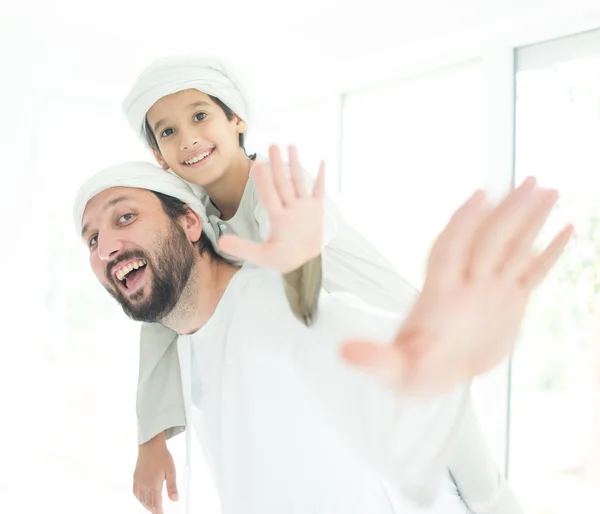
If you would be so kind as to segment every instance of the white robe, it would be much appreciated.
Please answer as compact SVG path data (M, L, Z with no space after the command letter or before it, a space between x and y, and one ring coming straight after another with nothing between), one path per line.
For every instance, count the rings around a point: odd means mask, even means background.
M219 493L223 514L254 513L258 514L301 513L347 514L390 513L466 514L467 508L458 494L445 465L449 442L468 401L468 384L435 399L413 399L401 397L341 361L338 349L346 338L353 336L392 342L400 318L333 294L322 298L319 318L309 329L295 319L288 307L280 277L272 272L246 266L235 274L210 320L193 336L180 336L178 341L187 419L198 436Z
M371 305L392 312L403 312L411 306L417 297L417 290L402 277L397 270L381 253L350 225L334 203L327 199L323 257L323 289L328 292L348 292ZM145 324L142 329L140 349L140 370L137 403L138 425L138 441L140 445L164 430L169 438L185 429L185 412L179 377L176 334L158 324ZM459 488L461 496L476 514L520 514L522 510L510 487L500 473L485 443L471 402L458 430L456 443L448 457L448 467ZM244 191L238 211L229 221L219 221L217 211L205 195L204 202L213 226L219 234L234 233L254 241L262 241L269 232L268 215L260 203L254 182L251 174Z

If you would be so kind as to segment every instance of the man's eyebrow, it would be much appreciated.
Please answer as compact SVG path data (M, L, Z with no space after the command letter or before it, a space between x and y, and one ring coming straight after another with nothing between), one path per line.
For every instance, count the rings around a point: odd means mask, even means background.
M107 210L115 205L124 201L132 200L132 197L124 195L113 199L106 203L103 208L102 211L106 211ZM89 223L86 223L83 227L81 233L82 238L84 237L86 233L89 229Z

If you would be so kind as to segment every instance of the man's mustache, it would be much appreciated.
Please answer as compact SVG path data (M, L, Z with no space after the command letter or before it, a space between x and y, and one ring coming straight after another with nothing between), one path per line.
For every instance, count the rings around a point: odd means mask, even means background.
M150 261L148 257L143 251L137 250L130 250L132 251L127 251L121 254L114 260L108 263L106 267L106 278L110 281L114 281L114 278L112 274L113 269L118 265L123 262L137 258L146 260L149 265Z

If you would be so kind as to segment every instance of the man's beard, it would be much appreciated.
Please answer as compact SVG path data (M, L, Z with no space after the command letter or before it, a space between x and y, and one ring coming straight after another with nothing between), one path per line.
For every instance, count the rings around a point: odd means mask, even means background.
M155 245L156 250L151 257L141 250L131 251L126 252L108 266L106 272L109 283L115 283L111 272L118 263L136 258L143 259L147 262L146 267L152 269L152 282L138 289L131 297L126 297L120 287L116 286L109 288L105 285L106 289L119 303L127 315L134 320L151 323L159 322L169 314L177 304L188 281L195 262L194 248L190 243L181 227L177 223L173 222L168 234L160 239ZM145 300L140 301L149 286L150 293Z

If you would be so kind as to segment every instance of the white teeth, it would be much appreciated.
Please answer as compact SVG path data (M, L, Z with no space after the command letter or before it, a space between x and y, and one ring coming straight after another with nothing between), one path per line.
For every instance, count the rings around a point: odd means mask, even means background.
M209 155L210 155L211 151L206 151L200 155L188 161L185 161L185 164L190 165L199 162L205 158Z
M143 259L130 263L119 270L115 275L117 279L121 281L134 269L138 269L146 265L147 263L145 259Z

